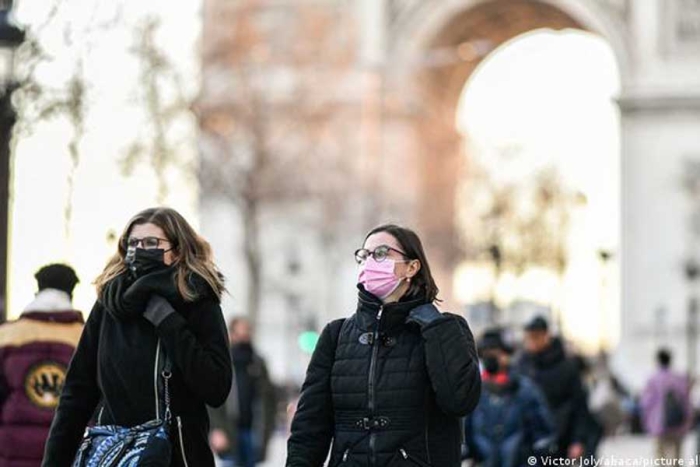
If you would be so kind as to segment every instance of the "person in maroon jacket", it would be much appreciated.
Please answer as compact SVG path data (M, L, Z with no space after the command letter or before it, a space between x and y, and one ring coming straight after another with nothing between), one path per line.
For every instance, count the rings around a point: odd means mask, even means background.
M72 308L72 292L79 279L73 269L63 264L52 264L42 268L36 274L39 290L34 299L17 320L0 325L0 467L37 467L41 464L45 443L70 361L81 334L84 320L81 313Z

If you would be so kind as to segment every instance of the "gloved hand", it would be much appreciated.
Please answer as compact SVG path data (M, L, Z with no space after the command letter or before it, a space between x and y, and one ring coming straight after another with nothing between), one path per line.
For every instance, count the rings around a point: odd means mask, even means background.
M168 267L144 275L137 279L133 283L125 293L124 298L127 302L131 303L138 302L142 313L145 309L152 295L158 295L166 299L172 304L178 303L179 292L174 277L175 267Z
M442 317L442 315L434 305L430 304L426 304L415 308L410 312L406 320L406 324L414 323L418 325L422 328L436 320Z
M171 314L175 312L175 310L169 302L164 298L158 295L152 295L147 305L143 316L156 327Z

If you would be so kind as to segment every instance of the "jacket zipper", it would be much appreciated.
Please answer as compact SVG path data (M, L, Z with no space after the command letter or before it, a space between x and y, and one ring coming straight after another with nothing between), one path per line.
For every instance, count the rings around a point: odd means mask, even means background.
M181 418L179 415L177 418L178 427L178 431L180 440L180 446L182 459L185 467L188 467L187 459L186 458L184 444L184 440L182 432L182 425Z
M158 373L159 365L160 349L161 343L159 338L157 343L155 359L154 368L154 385L155 403L156 419L160 420L160 416L158 394Z
M425 423L425 439L426 451L427 461L429 465L431 462L430 454L429 439L428 425L429 424Z
M345 449L341 458L340 461L335 464L336 466L340 464L344 463L347 461L350 449L348 448L349 449Z
M427 463L430 464L432 463L430 454L429 435L429 416L426 410L424 417L425 417L424 426L424 437ZM424 393L424 406L429 408L429 401L430 395L429 390L426 386Z
M375 416L375 383L376 361L379 347L378 343L379 337L379 327L383 310L383 306L380 306L376 317L377 321L376 327L374 332L372 345L373 345L370 363L368 386L368 402L369 408L372 418ZM371 460L371 465L376 465L375 441L376 433L370 432L369 445Z
M398 450L404 460L408 460L412 462L412 463L421 467L430 467L430 465L408 454L406 450L402 448Z

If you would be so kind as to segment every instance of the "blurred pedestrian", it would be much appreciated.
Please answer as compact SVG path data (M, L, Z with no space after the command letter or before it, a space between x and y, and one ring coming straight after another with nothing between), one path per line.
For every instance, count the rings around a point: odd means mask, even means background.
M214 467L214 458L208 443L209 422L206 405L218 406L224 403L231 387L232 369L226 327L219 303L224 287L222 278L213 262L211 248L176 211L166 208L153 208L140 212L130 220L118 242L118 249L96 281L98 298L90 314L69 370L47 443L43 465L47 467L67 466L72 464L86 426L96 412L96 424L133 427L154 419L169 420L165 408L168 402L163 388L168 381L170 391L169 405L171 413L170 438L172 445L171 466Z
M412 465L430 465L442 467L458 467L461 462L461 418L471 412L478 403L481 383L474 340L466 321L457 315L441 312L435 307L438 291L419 237L412 230L394 225L384 225L369 232L362 247L354 253L359 267L357 311L348 318L333 321L323 330L309 365L288 442L287 467L321 467L331 448L329 465L375 466Z
M34 299L25 309L17 320L0 325L0 467L37 467L41 464L46 440L66 375L66 371L80 336L83 326L83 316L72 306L72 292L79 281L75 272L71 267L61 264L52 264L41 268L35 275L38 285L38 291Z
M590 388L589 404L590 412L602 427L605 436L613 436L619 433L630 422L633 401L631 395L611 369L608 362L608 358L605 352L601 352L594 366L587 365L584 372L584 380L588 380L589 384L585 385Z
M592 378L591 371L591 366L588 360L584 355L575 353L571 357L575 364L579 372L579 377L582 382L583 394L583 404L580 410L580 423L582 427L583 436L584 454L585 457L596 457L598 448L605 434L605 430L603 425L599 418L595 416L590 406L591 392L589 382Z
M668 349L660 349L656 356L658 367L657 371L649 378L641 397L641 406L644 426L647 432L656 438L656 450L658 459L680 459L683 438L691 428L693 411L690 399L690 384L687 377L671 370L672 354Z
M210 410L211 421L210 444L219 457L231 465L250 467L265 460L268 443L274 429L276 416L276 398L275 389L270 379L264 359L257 354L251 342L250 322L243 318L234 318L229 325L229 335L234 372L233 384L226 402L223 406Z
M508 342L502 329L495 328L485 331L479 343L479 353L482 363L482 391L480 401L474 412L465 418L466 458L473 459L480 465L487 467L519 467L542 465L542 456L547 455L555 440L554 422L544 397L539 390L528 378L521 375L511 367L511 356L514 350L513 345ZM532 462L533 455L536 461Z
M586 397L577 363L566 354L562 341L550 334L548 322L543 316L536 316L524 328L524 352L518 364L519 371L530 378L543 393L553 415L556 429L556 446L554 458L577 458L590 454L585 447L588 436Z

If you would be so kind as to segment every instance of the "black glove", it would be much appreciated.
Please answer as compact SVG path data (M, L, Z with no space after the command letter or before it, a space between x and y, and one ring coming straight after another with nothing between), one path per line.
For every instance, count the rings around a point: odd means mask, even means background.
M432 304L425 304L417 307L411 310L406 320L407 324L413 323L418 325L422 328L442 317L442 315L436 307Z
M147 305L143 316L156 327L171 314L175 312L175 310L167 300L158 295L152 295Z

